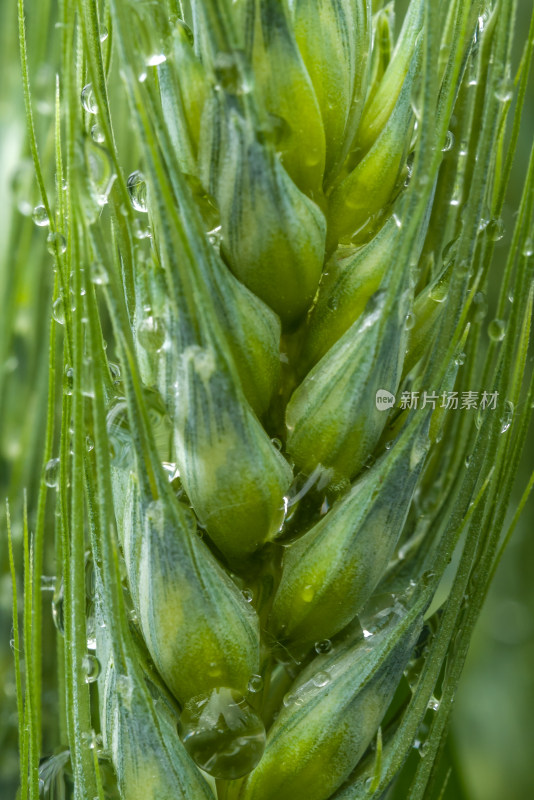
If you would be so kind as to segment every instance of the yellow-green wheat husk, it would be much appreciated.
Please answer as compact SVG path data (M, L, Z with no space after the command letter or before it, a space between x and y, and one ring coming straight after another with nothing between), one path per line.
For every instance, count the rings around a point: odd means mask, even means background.
M58 366L51 384L47 462L42 498L56 513L56 610L61 704L57 746L69 749L57 779L72 775L75 800L313 800L442 796L435 766L470 635L497 561L508 499L528 421L532 390L526 368L532 298L532 184L530 163L515 227L505 232L501 214L511 166L506 147L518 130L532 47L532 30L514 82L515 2L412 0L406 5L367 0L207 0L143 2L79 0L57 10L61 58L56 89L55 192L40 178L55 269L52 340ZM36 798L38 745L35 724L23 764L22 797ZM37 642L25 701L39 704ZM508 257L492 268L493 252L505 236Z

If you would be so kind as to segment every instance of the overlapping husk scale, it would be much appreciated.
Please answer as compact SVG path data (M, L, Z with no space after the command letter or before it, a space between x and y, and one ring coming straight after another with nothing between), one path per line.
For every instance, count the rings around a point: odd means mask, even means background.
M194 0L181 4L183 18L169 17L163 55L148 78L164 129L156 133L174 154L159 170L156 154L143 167L152 240L150 257L136 266L130 311L142 387L128 387L141 406L128 399L110 411L115 511L133 627L162 686L149 694L111 665L99 679L105 739L113 757L123 799L227 797L232 800L328 800L340 789L376 737L420 633L426 601L410 582L394 597L380 586L402 536L424 471L435 419L430 409L416 417L381 408L376 398L397 396L409 371L423 361L445 305L430 294L433 286L447 287L449 272L421 267L435 186L421 182L416 192L409 181L419 142L418 109L423 58L424 2L412 0L396 40L391 6L365 0ZM380 612L362 633L358 618L371 599ZM135 413L152 408L144 424L145 441L136 434ZM124 3L111 2L113 24L121 31ZM419 192L421 212L415 222L408 217ZM142 34L157 38L156 23Z

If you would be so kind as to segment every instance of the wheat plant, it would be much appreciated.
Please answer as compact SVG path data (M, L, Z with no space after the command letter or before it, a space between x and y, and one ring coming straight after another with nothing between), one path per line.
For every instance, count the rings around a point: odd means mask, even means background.
M29 142L40 196L32 215L55 262L50 314L48 409L41 485L35 517L23 523L24 589L21 630L14 586L14 638L20 741L20 799L73 797L77 800L343 800L445 797L448 774L442 757L451 707L473 629L493 574L528 495L531 480L514 515L507 513L534 399L527 367L532 305L533 158L531 154L516 217L506 231L503 216L534 46L534 22L523 38L515 29L515 0L387 3L376 0L78 0L50 5L44 13L58 75L48 97L56 116L45 132L34 114L32 67L33 5L18 1L19 37ZM48 648L41 584L47 563L52 564L58 706L55 730L43 729L43 654ZM56 753L40 765L44 732L53 737Z

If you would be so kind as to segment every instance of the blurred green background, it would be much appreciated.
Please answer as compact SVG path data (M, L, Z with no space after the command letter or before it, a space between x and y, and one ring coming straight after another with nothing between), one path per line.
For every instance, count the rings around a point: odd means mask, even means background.
M5 497L9 497L13 516L16 551L20 557L20 525L24 490L27 490L30 523L34 514L40 470L46 408L47 320L53 279L52 260L46 249L45 234L31 222L31 209L39 202L25 137L25 123L18 50L16 8L15 0L0 0L0 461L0 799L15 798L18 776L17 725L12 645L11 586L7 556ZM452 800L527 800L534 795L534 587L534 503L532 498L501 564L476 631L458 694L450 734L450 752L454 770L446 796ZM45 155L52 142L55 64L54 17L54 3L50 0L30 0L27 4L29 54L33 80L35 121L41 153ZM534 132L534 83L531 75L530 100L526 105L521 140L505 217L511 228ZM533 467L534 431L532 427L523 462L519 483L523 486ZM45 680L45 723L52 732L57 698ZM532 2L519 0L518 32L527 30ZM51 626L50 592L45 598L46 625ZM45 654L45 667L52 669L53 653ZM506 256L506 236L496 254ZM512 507L519 502L520 487L511 500Z

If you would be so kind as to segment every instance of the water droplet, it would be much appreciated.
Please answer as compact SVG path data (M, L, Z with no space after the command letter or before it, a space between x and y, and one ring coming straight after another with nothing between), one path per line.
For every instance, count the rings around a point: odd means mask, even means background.
M91 452L94 448L94 442L91 437L88 434L86 437L86 448L87 452Z
M332 311L336 311L338 307L339 303L338 297L334 295L328 299L327 304L327 308Z
M100 34L99 39L100 37L100 42L103 43L107 39L109 34L108 31L107 27L104 25L100 25Z
M247 603L251 603L253 600L253 594L252 590L246 588L242 590L242 593L243 597Z
M454 135L452 131L448 130L446 136L445 142L441 152L448 152L454 147L455 139Z
M263 688L264 682L262 676L258 674L253 674L248 682L248 691L252 693L256 693L260 692Z
M428 448L428 441L422 437L418 436L413 443L412 448L410 454L410 467L412 470L416 468L426 456Z
M56 251L60 254L65 253L67 248L67 243L65 237L61 233L55 232L50 232L47 237L47 247L48 251L51 255L55 255Z
M250 89L242 74L242 69L243 59L238 51L233 53L227 52L221 52L216 55L214 61L214 71L217 82L217 88L233 95L240 95L248 93Z
M41 227L45 227L49 225L49 218L45 206L40 204L33 209L32 216L34 222L37 226Z
M139 218L134 221L134 234L135 238L139 240L150 239L152 234L151 233L151 229L149 225L143 223Z
M98 107L95 96L92 84L88 82L83 88L81 92L81 102L83 107L85 111L93 115L98 114Z
M332 651L332 644L331 640L327 639L316 641L314 647L317 654L326 654Z
M454 256L459 240L459 236L457 236L450 240L444 247L442 253L442 258L443 262L446 262Z
M534 240L530 237L525 240L525 243L523 248L522 253L526 258L531 258L534 254Z
M500 319L495 319L488 325L488 334L491 339L496 342L502 341L504 339L506 330L506 325L504 321Z
M74 369L67 364L64 370L64 392L66 395L71 396L73 391L74 379Z
M264 726L260 718L240 693L227 687L219 687L208 694L200 695L189 700L184 707L178 723L178 730L180 738L189 754L198 766L209 774L220 779L233 780L248 774L258 763L264 751L266 736Z
M433 711L437 712L438 711L440 706L440 702L433 694L428 704L428 708Z
M41 591L55 591L55 588L57 580L55 576L41 575Z
M145 178L142 172L137 170L130 174L127 180L127 187L132 205L137 211L145 213L147 212L147 190Z
M284 696L283 701L283 705L287 708L294 704L298 696L290 692Z
M307 585L302 589L301 597L304 602L308 603L312 601L315 595L315 589L313 585Z
M59 485L60 458L51 458L47 463L45 467L44 478L45 483L48 487L57 489Z
M477 292L473 299L474 308L475 320L479 322L483 320L486 315L488 308L487 301L484 292Z
M217 226L211 230L207 232L207 237L211 245L220 253L221 242L222 243L222 226Z
M393 219L397 228L399 229L402 228L402 222L398 215L394 213L393 215Z
M455 363L457 366L461 366L465 364L466 357L466 353L461 352L457 354L455 359Z
M270 439L272 444L276 449L280 451L281 450L283 445L281 440L277 438Z
M94 142L98 144L103 144L105 141L105 135L103 130L99 124L95 123L91 129L91 136Z
M104 266L101 262L96 261L92 263L90 271L91 279L92 282L97 285L107 285L109 282L109 276Z
M404 326L407 331L411 330L414 328L416 320L415 315L412 313L408 313L408 314L405 319L405 326Z
M445 276L442 280L433 285L430 290L430 299L437 303L443 303L447 299L449 291L449 287L448 278Z
M121 373L120 366L116 363L109 361L108 364L108 368L113 381L116 383L120 381Z
M85 675L85 683L92 683L97 680L101 669L98 659L92 653L87 653L82 660L82 669Z
M146 66L157 66L167 61L167 59L165 55L161 53L157 53L159 54L154 54L150 56L146 59Z
M504 223L502 219L495 218L490 221L487 226L486 231L488 237L491 241L496 242L500 241L503 239L505 232L505 228Z
M59 633L64 634L64 604L63 585L61 585L58 592L54 596L52 603L52 616L54 624Z
M469 468L472 460L472 456L471 455L467 455L465 459L465 464L466 468Z
M506 401L504 413L501 419L501 433L505 433L511 426L514 412L514 406L510 401Z
M320 671L314 675L312 680L314 687L321 688L327 685L330 681L330 676L328 672L324 671Z
M137 337L141 346L148 351L158 351L164 346L166 335L165 325L163 320L157 317L150 315L141 322L138 328Z
M509 102L513 99L514 91L514 82L508 77L504 77L499 83L495 91L495 95L496 99L503 103Z

